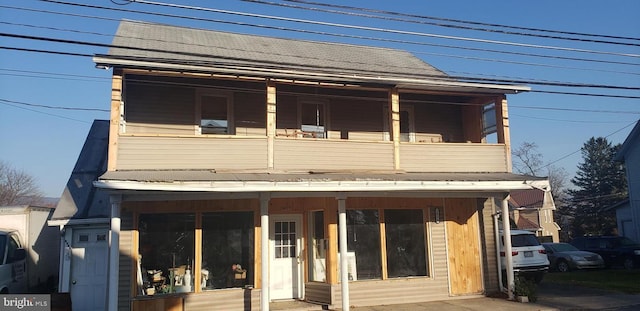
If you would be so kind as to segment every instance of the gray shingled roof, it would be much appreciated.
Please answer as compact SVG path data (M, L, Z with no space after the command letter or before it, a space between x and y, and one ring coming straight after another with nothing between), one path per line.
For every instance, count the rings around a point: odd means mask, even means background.
M123 20L120 24L107 57L154 60L159 63L188 64L203 64L221 66L241 66L270 68L280 70L301 70L340 74L363 74L405 77L447 77L447 75L408 52L394 49L323 42L318 42L259 36L181 27L143 22Z
M106 171L108 145L109 121L103 120L95 120L92 125L63 193L51 218L53 220L87 219L94 218L106 218L110 216L110 210L109 199L107 193L98 189L93 186L93 182L97 180L99 176Z

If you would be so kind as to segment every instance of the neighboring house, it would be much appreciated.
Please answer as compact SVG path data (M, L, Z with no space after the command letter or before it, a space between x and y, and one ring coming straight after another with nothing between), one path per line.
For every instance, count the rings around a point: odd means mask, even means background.
M518 229L535 232L536 236L543 242L559 242L559 232L560 228L554 220L554 212L556 208L550 191L544 191L540 189L534 189L530 190L526 190L512 191L509 200L509 204L511 216L515 223Z
M640 242L640 121L638 121L624 142L621 148L615 156L615 160L624 162L626 169L626 173L629 197L628 200L623 201L615 206L618 231L618 234L629 238L637 242Z
M59 255L58 246L60 239L59 232L53 228L47 227L47 220L53 212L53 208L29 205L21 205L19 206L4 206L0 207L0 228L3 230L11 229L17 231L20 236L20 242L26 251L26 267L25 271L27 280L25 290L32 292L47 293L52 292L55 287L58 276L59 261L58 260ZM4 251L4 243L0 248ZM4 260L4 252L0 261Z
M333 307L375 305L450 299L454 296L483 294L499 290L496 242L498 208L507 213L507 197L511 191L549 187L546 179L512 174L506 95L529 90L522 86L483 84L456 81L407 52L393 49L262 37L128 21L122 21L108 54L93 57L98 67L113 69L111 116L109 127L106 171L93 185L109 196L109 208L101 200L92 221L90 213L78 218L69 213L59 218L60 225L85 224L75 230L106 230L104 218L108 215L110 248L107 304L110 310L147 310L173 307L186 310L269 310L269 301L298 299ZM68 252L74 255L68 265L73 274L77 236L67 233ZM83 210L65 195L58 208ZM88 188L89 177L76 183L72 175L67 188L72 193L78 184ZM77 278L66 278L60 286L72 291ZM77 238L91 243L93 237L80 233ZM89 165L95 174L100 166Z
M74 310L103 310L106 301L108 266L108 237L110 222L109 198L107 194L96 189L93 184L106 170L106 162L108 145L109 121L96 120L92 125L69 179L56 208L48 223L54 229L58 227L57 237L63 237L56 245L60 258L60 264L58 290L62 293L70 293Z

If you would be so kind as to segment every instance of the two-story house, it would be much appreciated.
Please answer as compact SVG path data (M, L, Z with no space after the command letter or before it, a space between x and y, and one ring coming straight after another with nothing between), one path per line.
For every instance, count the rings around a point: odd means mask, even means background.
M533 231L541 242L559 242L559 233L560 227L554 220L554 212L556 208L551 192L538 189L533 189L529 190L525 190L511 191L509 199L509 205L511 216L518 229Z
M111 108L106 171L93 185L110 194L108 303L110 310L177 307L186 310L269 310L270 301L297 299L324 305L342 307L442 300L499 290L496 242L498 211L508 213L507 197L512 190L548 189L548 180L511 173L509 124L506 95L529 90L523 86L476 83L455 80L407 52L387 48L273 38L128 21L122 21L108 54L93 57L97 67L113 69Z

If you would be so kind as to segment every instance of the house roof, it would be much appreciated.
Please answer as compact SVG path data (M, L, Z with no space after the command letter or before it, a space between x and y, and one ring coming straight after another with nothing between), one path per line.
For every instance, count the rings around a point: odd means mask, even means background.
M93 182L106 171L106 165L108 145L109 121L103 120L95 120L92 125L64 191L51 218L54 221L104 218L108 219L110 212L108 194L93 187Z
M455 81L439 70L406 51L395 49L335 43L288 39L215 31L128 20L123 20L120 24L108 54L93 57L97 66L134 68L222 74L277 79L292 79L329 82L400 86L406 88L455 90L465 92L512 93L531 90L526 86L486 84Z
M522 217L519 217L517 222L517 226L519 229L528 230L536 230L540 229L540 226L534 222L521 216Z
M640 121L638 121L630 133L625 140L620 149L615 156L614 160L619 161L624 161L627 153L630 149L638 143L640 139Z
M510 193L509 204L514 208L543 208L544 198L545 192L541 190L537 189L532 189L530 190L523 190L513 191Z
M209 170L169 170L165 171L110 171L101 176L95 185L100 188L115 190L181 191L200 192L257 192L264 191L275 192L298 191L322 192L377 191L509 191L513 189L529 189L548 185L548 181L543 178L507 173L386 173L364 172L252 172L217 172Z

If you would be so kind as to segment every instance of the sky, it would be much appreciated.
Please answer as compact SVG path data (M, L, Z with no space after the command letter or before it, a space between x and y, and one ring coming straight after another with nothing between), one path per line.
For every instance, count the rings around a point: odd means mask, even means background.
M622 143L640 117L640 0L604 1L600 0L476 1L449 0L443 1L377 0L363 1L316 1L330 6L315 5L311 0L301 2L277 0L251 1L232 0L218 1L146 0L130 3L124 0L71 0L49 1L27 0L0 0L0 161L33 176L43 193L49 197L59 197L68 181L93 119L109 119L111 70L96 69L91 57L67 54L93 55L106 53L120 20L126 19L256 35L396 48L408 51L451 76L509 80L530 86L534 91L508 96L512 149L526 142L535 143L545 162L566 170L571 178L582 159L580 149L590 137L605 137L613 144ZM565 93L587 93L607 96L580 96ZM335 5L370 9L355 10ZM547 83L569 85L573 87L559 87ZM92 44L72 44L68 41L78 41ZM607 36L580 36L576 33ZM592 87L574 87L586 83ZM542 32L536 30L551 30L560 32ZM54 51L47 53L26 50Z

